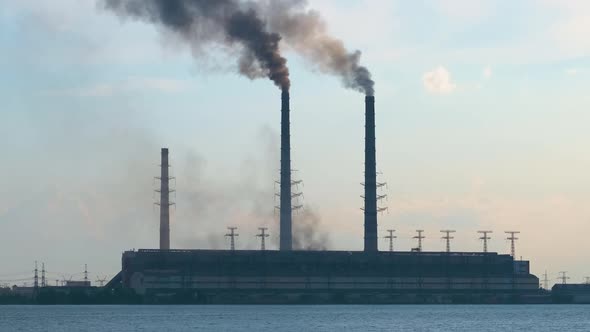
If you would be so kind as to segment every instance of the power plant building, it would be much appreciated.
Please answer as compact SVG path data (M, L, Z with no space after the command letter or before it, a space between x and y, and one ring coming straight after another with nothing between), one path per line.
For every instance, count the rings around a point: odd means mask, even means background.
M124 287L131 288L151 301L156 302L182 294L188 295L197 303L446 303L454 301L484 303L504 303L537 292L539 283L538 278L530 274L528 261L514 261L511 256L491 253L399 252L297 251L201 250L139 250L125 252L123 256L121 280Z
M529 261L517 261L510 255L482 252L427 252L421 250L406 252L379 252L377 245L377 194L375 140L375 98L367 95L365 104L364 251L304 251L292 250L292 229L289 109L289 93L282 91L281 124L280 250L177 250L169 248L169 224L167 211L162 215L161 232L161 249L143 249L123 252L122 270L110 284L118 283L144 297L147 302L173 302L180 297L196 303L454 303L498 303L517 302L538 292L539 279L529 272ZM167 179L167 150L162 152L162 179ZM168 207L167 197L162 196L163 209ZM167 184L162 183L162 192L167 193Z

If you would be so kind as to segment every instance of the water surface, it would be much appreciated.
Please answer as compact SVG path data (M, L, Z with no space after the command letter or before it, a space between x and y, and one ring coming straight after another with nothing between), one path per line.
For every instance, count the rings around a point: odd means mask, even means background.
M0 306L0 331L94 331L98 332L115 331L162 331L166 332L183 331L386 331L515 331L540 332L547 331L590 331L590 306L574 305L423 305L408 306L402 305L332 305L310 306L306 305L288 306L231 306L220 305L216 306Z

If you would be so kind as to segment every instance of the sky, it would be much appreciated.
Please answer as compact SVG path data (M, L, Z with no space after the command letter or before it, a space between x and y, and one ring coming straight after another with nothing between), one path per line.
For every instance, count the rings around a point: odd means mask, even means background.
M171 174L175 176L171 228L172 248L226 248L225 227L238 226L237 248L257 248L257 227L269 226L271 249L278 246L278 225L274 195L279 166L280 92L268 79L251 80L236 74L234 57L206 44L207 53L196 58L178 38L156 27L115 16L91 0L0 0L0 148L2 155L0 166L0 285L31 281L34 261L45 262L49 280L81 278L86 263L92 280L111 277L120 270L120 256L124 250L157 247L159 226L156 194L160 147L170 148ZM590 2L581 0L495 1L446 0L414 1L372 0L310 0L307 7L320 11L332 35L343 40L350 51L359 50L376 83L377 163L389 212L379 216L379 234L384 237L387 229L396 229L395 250L408 250L416 245L415 229L425 230L424 251L444 251L441 229L456 229L451 246L456 251L482 251L477 230L492 230L490 250L509 254L505 231L520 231L515 255L531 262L531 271L540 277L546 270L551 283L557 282L558 271L567 271L571 282L582 282L590 273L590 203L590 155L587 149L590 138L590 97L587 87L590 77ZM292 164L295 178L303 180L304 209L293 222L314 231L312 239L333 250L363 250L362 190L364 147L364 96L343 86L337 77L324 74L284 44L280 44L291 71ZM379 241L380 250L388 250L386 238Z

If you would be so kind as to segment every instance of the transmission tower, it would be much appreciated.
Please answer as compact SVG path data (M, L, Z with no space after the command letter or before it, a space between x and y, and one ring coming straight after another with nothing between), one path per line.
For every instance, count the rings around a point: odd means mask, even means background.
M483 252L486 253L488 252L488 240L489 240L492 238L487 235L494 232L490 231L479 231L477 232L483 235L479 238L479 239L483 241Z
M304 206L302 201L304 197L303 192L301 192L299 186L303 186L302 179L292 180L292 174L298 171L290 168L290 158L285 164L281 162L280 181L275 181L275 184L279 186L278 193L275 185L275 213L279 210L279 236L279 250L284 251L289 251L293 249L293 212L298 213ZM287 139L286 143L288 146L288 131L283 139ZM288 122L283 121L288 127Z
M45 266L43 262L42 264L42 269L41 273L42 271L41 278L41 287L46 287L45 268Z
M545 269L545 272L543 276L544 277L543 282L543 287L545 290L549 290L549 281L547 272Z
M230 250L234 251L235 249L235 237L239 236L239 234L235 233L235 230L237 230L237 227L228 227L226 228L230 231L224 236L230 238Z
M514 235L521 233L518 231L505 231L506 234L510 234L509 235L507 238L507 240L511 241L511 256L512 256L514 260L516 260L515 251L515 241L519 239Z
M387 187L387 182L380 182L376 181L376 186L375 188L379 191L376 195L376 199L377 205L376 212L379 213L384 214L382 213L388 211L388 207L386 206L379 205L379 203L383 200L387 200L388 196L386 192L388 188ZM362 211L366 211L364 206L360 208ZM360 195L361 198L365 199L365 195ZM375 173L378 175L383 174L380 172ZM361 184L364 188L365 184L366 183L362 183ZM386 193L381 193L384 192Z
M440 232L445 234L446 235L441 238L446 240L446 252L449 253L450 253L450 240L455 238L449 234L457 232L454 230L441 230Z
M392 229L388 229L387 232L390 234L384 237L384 238L389 240L389 251L392 252L394 251L393 246L393 242L395 238L398 238L392 234L396 231Z
M292 211L296 212L297 214L302 208L303 210L303 203L302 201L304 197L302 190L301 192L299 186L303 186L303 180L298 179L300 180L292 180L291 183L291 190L292 192L291 197ZM293 174L299 172L296 170L291 170ZM295 189L292 188L294 187Z
M419 234L413 237L413 238L418 240L418 246L417 248L419 252L422 252L422 240L426 237L422 235L424 231L425 230L417 230L415 231Z
M570 279L570 277L567 277L567 271L560 271L559 274L560 276L557 278L562 281L560 282L564 285L566 284L568 279Z
M88 282L88 277L87 264L85 264L84 275L84 284L87 285L88 285L89 281Z
M38 265L37 261L35 261L34 278L34 287L35 289L38 288L39 284L38 286Z
M260 237L261 241L261 250L264 251L265 249L265 239L270 236L266 232L266 230L269 228L263 227L259 227L260 233L255 236Z
M382 214L383 212L388 211L388 206L386 206L380 205L380 202L388 199L388 195L387 193L388 189L388 185L387 182L381 182L377 181L376 183L376 187L378 191L377 195L376 197L378 206L377 207L377 212ZM383 172L376 172L377 177L383 176Z
M98 283L100 287L104 287L105 282L109 279L105 276L102 278L101 279L98 275L96 281Z
M62 286L67 286L68 282L71 282L74 275L71 275L67 276L62 274L61 276L62 278L61 282Z

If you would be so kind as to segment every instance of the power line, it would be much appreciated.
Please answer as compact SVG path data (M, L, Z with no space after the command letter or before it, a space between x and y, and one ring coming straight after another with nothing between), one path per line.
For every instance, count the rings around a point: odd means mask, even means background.
M30 271L26 271L24 272L12 273L0 274L0 277L9 277L20 276L29 275Z
M65 277L67 276L65 275L60 276L62 277L61 282L62 286L66 286L68 281L71 281L74 275L77 275L75 274L71 274L73 275L69 275L69 277Z
M34 280L30 278L32 277L27 277L23 278L11 279L6 279L0 280L0 282L5 283L18 282L25 281L29 281Z

